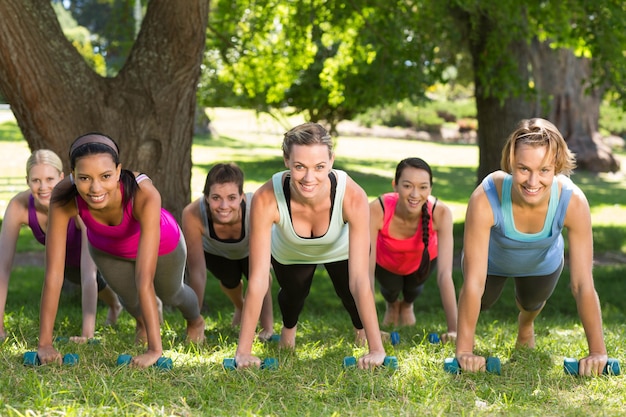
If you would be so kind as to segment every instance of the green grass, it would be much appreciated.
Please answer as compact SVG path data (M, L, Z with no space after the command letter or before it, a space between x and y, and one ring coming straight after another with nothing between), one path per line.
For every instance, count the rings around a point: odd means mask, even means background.
M478 374L449 375L443 372L443 359L455 355L452 345L430 345L425 338L430 331L445 331L445 320L435 280L431 278L416 303L417 326L400 329L401 343L396 347L386 344L388 354L398 356L399 370L342 370L343 356L363 354L364 350L355 346L349 318L340 304L324 271L318 271L299 324L296 352L280 352L275 345L255 344L253 351L260 357L276 357L281 365L278 371L249 370L232 372L222 369L222 359L234 355L238 333L229 326L233 310L215 279L209 276L205 298L207 331L207 344L198 348L179 341L185 324L179 312L166 310L162 332L166 356L174 359L172 371L136 370L115 366L118 353L139 353L141 349L132 345L134 325L128 313L123 313L116 328L99 328L100 345L57 344L60 353L77 352L81 360L76 367L47 366L35 368L22 366L22 354L37 347L39 298L44 269L39 267L16 267L11 278L5 323L10 335L0 346L0 386L0 416L304 416L495 416L622 416L626 393L625 376L588 378L565 376L562 366L563 357L582 357L588 352L585 337L569 287L569 272L566 267L555 293L536 322L537 349L514 350L517 314L511 282L507 285L499 302L490 310L481 314L477 328L476 351L502 359L502 375ZM453 207L455 218L455 248L460 251L464 208L475 181L476 148L466 146L365 138L339 138L336 166L347 170L364 187L371 198L389 189L396 161L407 155L422 156L434 166L435 194ZM220 140L198 139L194 146L193 190L200 193L208 166L217 161L234 160L245 169L247 189L253 189L282 167L279 149L280 135L230 134L223 128ZM608 253L624 259L626 252L625 182L608 176L577 173L574 177L587 194L593 210L595 248L598 255ZM626 323L626 312L624 300L626 267L623 261L595 266L594 274L602 307L608 355L626 361L623 342ZM55 331L56 336L80 333L80 302L76 292L62 295ZM28 232L20 236L20 251L38 248ZM458 290L463 281L457 264L453 275ZM384 302L377 291L376 298L379 317L384 310ZM280 330L280 313L275 302L275 331ZM104 323L105 309L100 307L98 323ZM2 149L15 142L0 142Z

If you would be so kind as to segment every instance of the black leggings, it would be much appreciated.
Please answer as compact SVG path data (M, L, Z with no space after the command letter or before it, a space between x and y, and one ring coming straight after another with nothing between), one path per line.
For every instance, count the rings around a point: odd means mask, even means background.
M429 277L435 268L436 270L437 260L436 258L431 261L429 270L425 273L419 269L412 273L404 276L393 273L376 264L375 277L379 284L381 293L386 302L392 303L398 300L400 293L402 293L404 302L409 303L413 303L416 298L422 293L425 282Z
M297 325L298 319L310 290L317 264L302 264L284 265L272 258L272 263L275 275L280 287L277 298L282 315L284 327L290 329ZM364 329L353 297L349 288L349 279L348 260L323 264L331 279L336 293L340 298L344 307L348 312L351 318L353 326L357 329Z
M236 288L240 285L242 275L248 278L249 264L249 256L242 259L233 260L205 252L204 253L206 268L218 279L225 288L230 289Z
M525 311L535 311L541 308L554 291L564 266L563 260L560 266L552 274L540 276L518 277L513 277L515 280L515 295L517 301ZM501 295L504 286L508 277L488 275L485 285L485 290L481 302L481 310L485 310L491 307Z

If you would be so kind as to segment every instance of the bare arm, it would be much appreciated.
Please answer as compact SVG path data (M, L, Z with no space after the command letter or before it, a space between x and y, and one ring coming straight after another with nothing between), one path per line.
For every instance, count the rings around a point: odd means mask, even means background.
M74 340L82 342L94 337L98 294L96 276L97 278L97 268L89 252L88 245L87 230L81 218L78 216L75 217L76 224L80 227L81 235L81 246L80 261L81 281L82 303L82 332L81 339Z
M160 325L154 285L154 278L156 270L160 238L161 196L151 181L144 180L140 184L134 199L133 214L140 224L141 234L138 247L135 270L135 278L142 315L147 334L148 349L146 353L133 358L133 364L142 367L150 366L158 360L162 353L162 343L160 333Z
M235 359L238 367L260 366L260 360L251 354L252 345L264 298L269 288L268 273L271 263L271 235L272 225L279 221L279 214L271 180L259 188L255 193L251 203L250 228L250 245L248 285L243 308L241 326Z
M379 200L376 199L369 203L370 215L370 244L369 267L369 275L373 293L375 290L375 274L377 250L377 244L378 234L381 229L383 224L384 214L382 207Z
M571 279L571 288L586 335L589 348L589 355L581 360L579 366L579 374L584 375L601 374L608 358L603 336L601 309L592 274L593 262L593 242L590 210L586 198L582 192L577 188L571 198L566 215L564 225L568 231L569 254Z
M46 238L46 267L44 284L42 291L40 315L40 329L38 355L41 363L61 362L61 355L52 347L52 340L54 325L58 309L58 304L64 277L67 235L68 226L70 218L75 216L79 213L73 200L62 206L52 202L49 209L49 217ZM53 196L57 193L65 190L72 185L67 177L58 183L53 192Z
M470 198L467 209L464 236L464 251L463 268L464 282L459 296L458 309L458 318L456 356L462 369L472 371L485 370L485 359L473 354L475 332L480 310L481 301L485 286L487 272L490 229L493 223L493 214L488 199L483 189L480 185L473 193Z
M187 265L189 273L189 286L193 289L197 296L200 309L202 308L206 283L206 267L202 237L203 231L203 224L200 215L200 200L198 199L184 208L182 215L182 229L184 234L187 247Z
M6 332L4 326L4 314L8 292L8 288L16 246L21 226L28 223L28 197L31 191L25 191L13 197L9 203L5 212L0 233L0 340L6 338Z
M453 222L452 213L448 206L439 201L435 208L434 219L434 228L437 232L438 242L437 267L437 282L440 292L440 296L446 317L447 327L447 333L442 335L442 340L447 341L452 341L456 339L457 329L457 305L456 292L452 276L453 266L453 253L454 249L453 234Z
M385 357L385 352L382 342L372 287L370 279L370 232L369 209L367 197L362 188L355 183L352 179L348 178L343 207L343 216L349 225L349 271L350 289L355 301L361 320L363 324L369 347L369 354L359 359L359 367L364 368L381 365Z

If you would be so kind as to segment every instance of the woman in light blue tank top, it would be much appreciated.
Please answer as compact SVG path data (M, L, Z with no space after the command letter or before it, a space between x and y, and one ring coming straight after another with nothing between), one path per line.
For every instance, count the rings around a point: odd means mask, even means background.
M456 357L462 369L470 371L485 370L485 358L473 354L475 331L480 311L491 306L499 296L506 279L514 277L516 300L519 309L517 346L535 347L534 321L556 287L564 262L564 245L562 229L567 229L572 290L589 344L589 355L578 362L580 375L601 374L608 360L602 329L601 310L592 275L593 245L590 209L584 193L567 177L575 167L575 160L560 132L552 123L543 119L521 120L516 130L509 136L502 153L501 170L490 174L472 194L467 207L463 254L464 283L459 297L457 346Z

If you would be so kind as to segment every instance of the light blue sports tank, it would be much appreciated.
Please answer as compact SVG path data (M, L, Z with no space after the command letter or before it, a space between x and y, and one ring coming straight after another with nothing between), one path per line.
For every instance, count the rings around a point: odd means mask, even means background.
M543 230L535 234L526 234L515 230L512 214L511 195L512 179L508 173L503 183L502 198L501 202L491 174L483 180L482 184L492 209L494 218L494 224L491 229L488 262L488 274L493 275L515 277L548 275L559 269L564 257L564 242L562 234L564 219L571 196L575 186L567 176L555 176L552 187L549 206ZM562 185L560 197L558 191L559 181Z

